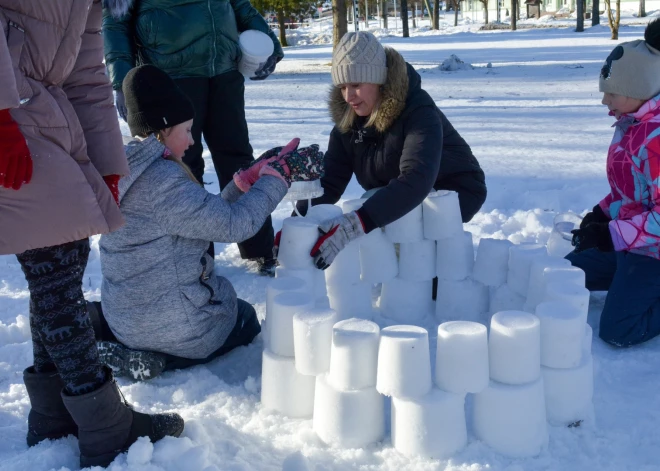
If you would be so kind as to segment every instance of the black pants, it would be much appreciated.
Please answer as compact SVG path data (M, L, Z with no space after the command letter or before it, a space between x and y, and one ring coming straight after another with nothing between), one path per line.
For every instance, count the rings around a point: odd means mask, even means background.
M64 382L66 391L73 396L93 391L103 384L105 375L99 361L93 329L87 312L82 290L82 278L88 259L90 248L88 239L55 246L31 250L16 255L27 280L30 293L30 323L34 357L34 368L37 373L57 371Z
M195 144L186 151L183 161L189 166L197 179L202 183L204 171L203 148L201 140L202 134L210 152L221 189L231 181L235 172L250 165L253 160L253 150L249 142L248 128L245 116L244 79L239 72L233 71L210 78L185 78L176 80L177 85L192 101L195 111L195 117L193 121L192 134ZM239 250L242 258L272 257L272 251L274 236L270 215L260 230L253 237L238 244Z
M167 354L163 354L166 359L166 364L165 371L172 370L182 369L197 365L205 364L218 357L223 355L240 346L244 346L250 344L256 336L260 333L261 329L256 312L253 306L244 300L238 299L238 305L237 320L235 325L223 345L206 358L200 359L191 359ZM112 332L103 315L100 301L88 303L88 307L94 328L97 340L111 341L121 343Z

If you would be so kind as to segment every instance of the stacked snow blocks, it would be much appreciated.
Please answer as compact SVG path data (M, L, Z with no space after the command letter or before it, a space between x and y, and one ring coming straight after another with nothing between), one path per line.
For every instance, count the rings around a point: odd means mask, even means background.
M503 311L495 314L491 319L489 341L489 362L490 382L486 388L475 395L473 405L474 430L477 437L501 454L512 457L528 457L538 455L547 442L548 438L544 389L540 366L541 348L541 332L539 319L534 315L521 311Z
M333 328L330 354L329 371L316 377L316 390L313 412L313 429L324 443L349 448L360 448L381 440L385 433L383 396L376 389L380 332L378 325L368 320L354 318L337 322Z
M436 242L436 275L438 279L435 314L439 322L450 320L480 320L488 307L488 291L484 284L472 279L473 269L475 261L472 234L463 230L458 194L451 191L438 191L430 194L423 202L424 234L425 238Z

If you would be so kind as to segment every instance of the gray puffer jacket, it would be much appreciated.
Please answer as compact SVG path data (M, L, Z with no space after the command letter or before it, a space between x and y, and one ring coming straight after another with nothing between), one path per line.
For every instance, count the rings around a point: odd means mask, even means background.
M238 242L249 238L256 233L287 192L286 184L276 177L264 176L257 181L245 195L231 182L219 196L211 194L190 179L184 170L174 162L163 159L164 146L152 136L144 141L134 141L125 146L131 174L121 179L119 185L121 209L127 223L123 228L101 238L100 249L103 274L102 295L103 311L110 327L119 340L131 348L157 351L188 358L204 358L223 345L228 335L235 325L237 313L237 296L228 279L214 275L214 260L206 253L210 242Z

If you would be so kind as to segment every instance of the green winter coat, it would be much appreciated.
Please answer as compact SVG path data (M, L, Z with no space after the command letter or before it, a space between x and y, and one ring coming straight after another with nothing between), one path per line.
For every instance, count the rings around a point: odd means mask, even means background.
M104 45L107 69L114 89L121 89L123 80L128 71L135 66L147 63L155 65L165 71L174 78L193 77L212 77L237 69L241 56L238 40L239 33L251 28L269 34L275 46L275 54L281 58L283 53L280 43L263 18L252 6L249 0L104 0L103 23Z

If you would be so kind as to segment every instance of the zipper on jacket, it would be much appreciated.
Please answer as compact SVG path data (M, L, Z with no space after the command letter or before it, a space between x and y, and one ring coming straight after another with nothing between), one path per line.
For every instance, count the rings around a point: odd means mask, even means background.
M213 299L215 295L213 288L205 282L210 278L206 274L207 263L205 257L203 256L200 261L203 268L202 273L199 278L200 283L210 292L209 304L214 305L222 305L222 301L216 300Z
M211 4L211 0L208 0L207 4L211 19L213 30L213 54L211 66L212 68L212 76L215 76L215 63L217 55L217 38L216 27L213 15Z

